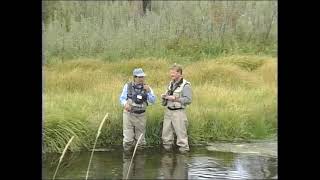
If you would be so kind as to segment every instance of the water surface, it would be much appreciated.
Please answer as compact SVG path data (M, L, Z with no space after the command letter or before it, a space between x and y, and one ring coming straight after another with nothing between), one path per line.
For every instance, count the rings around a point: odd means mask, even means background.
M136 154L130 169L129 179L277 179L277 163L278 161L276 156L254 153L244 153L224 152L213 150L209 147L192 147L191 151L187 154L182 154L175 152L170 153L164 152L158 148L149 148ZM124 154L121 147L114 147L103 151L96 151L93 157L88 179L122 179L126 178L128 168L132 157ZM76 152L74 153L67 153L62 162L56 176L56 179L85 179L91 152ZM43 179L52 179L54 172L59 160L60 154L48 153L43 156Z

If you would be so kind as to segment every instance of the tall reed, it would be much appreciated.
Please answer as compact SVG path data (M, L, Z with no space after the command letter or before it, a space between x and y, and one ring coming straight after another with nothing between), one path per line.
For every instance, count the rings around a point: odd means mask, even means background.
M101 129L105 121L109 114L110 113L107 113L104 118L100 124L100 125L97 132L96 138L94 143L93 150L92 150L88 166L86 176L86 180L88 179L89 172L92 158L93 157L93 153L94 153L98 137L99 137L101 133Z
M142 132L138 139L135 146L133 154L131 160L128 170L126 177L127 180L130 172L130 170L134 157L135 153L141 138L143 134Z
M266 54L276 56L277 52L277 1L157 1L152 1L152 11L141 17L130 17L131 8L128 2L80 1L65 1L51 2L45 1L44 6L44 22L45 26L43 35L44 43L44 55L47 63L53 63L57 61L63 61L79 57L100 57L108 61L145 57L162 57L188 60L192 61L208 57L214 57L225 54Z
M63 151L61 156L60 157L57 167L54 174L53 179L54 180L59 167L61 162L62 162L62 160L68 147L71 143L74 137L75 136L72 136L66 145Z

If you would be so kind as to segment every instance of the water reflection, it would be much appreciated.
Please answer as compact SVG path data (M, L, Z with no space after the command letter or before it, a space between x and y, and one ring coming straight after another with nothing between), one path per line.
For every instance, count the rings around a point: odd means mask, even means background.
M247 154L221 153L214 153L214 155L198 155L191 158L189 165L189 179L264 179L277 178L277 159L268 157L247 155Z
M187 179L188 177L188 172L187 159L186 155L182 154L166 153L168 154L164 154L161 159L161 165L159 169L159 174L161 179Z
M234 169L242 176L240 177L246 176L246 177L251 179L264 178L277 178L277 163L276 159L261 156L245 155L238 155L234 162Z
M145 177L145 169L146 153L144 152L140 152L136 153L131 165L128 177L128 179L144 179ZM123 153L123 171L122 176L124 180L127 176L132 156L125 153Z
M56 178L60 178L58 177L62 176L64 177L72 168L73 170L73 164L80 160L81 159L79 155L81 154L77 152L75 153L71 153L67 152L63 158L63 160L62 160L57 173ZM44 160L42 170L43 175L49 178L49 177L52 178L55 170L59 162L59 161L61 154L56 153L52 153L51 156L47 156L43 157Z
M138 151L133 160L128 179L273 179L277 179L277 158L272 157L260 156L253 154L241 154L212 151L208 151L203 148L198 148L187 154L182 154L174 152L168 153L163 153L156 149L151 149L143 151ZM122 150L115 150L107 152L96 152L93 157L90 171L89 178L94 179L124 179L126 178L132 155L123 154ZM90 156L90 152L82 152L80 153L68 153L63 160L56 177L64 179L85 179L86 172ZM59 154L48 154L43 163L43 171L44 179L51 179L59 159Z

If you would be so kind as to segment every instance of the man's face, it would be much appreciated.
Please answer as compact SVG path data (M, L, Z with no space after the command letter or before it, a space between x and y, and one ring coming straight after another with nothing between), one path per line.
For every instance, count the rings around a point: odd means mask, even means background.
M144 82L144 78L145 80L144 76L135 76L135 82L138 84L143 84Z
M170 76L172 80L178 80L181 76L181 74L174 69L171 69L170 72Z

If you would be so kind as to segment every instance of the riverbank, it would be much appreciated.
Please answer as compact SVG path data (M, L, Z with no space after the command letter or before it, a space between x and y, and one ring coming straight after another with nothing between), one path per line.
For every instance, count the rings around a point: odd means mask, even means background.
M168 68L175 60L148 58L144 59L134 59L118 62L107 62L100 59L76 59L44 65L44 108L45 112L44 127L44 152L61 152L71 136L75 137L68 150L75 151L86 149L91 149L100 123L104 116L108 111L109 117L104 124L97 146L102 147L112 144L122 144L122 109L119 103L119 98L123 85L132 79L131 75L134 67L142 67L147 74L147 83L151 86L157 97L156 103L149 107L147 114L148 118L147 125L146 139L149 145L155 145L160 143L160 124L163 119L164 109L161 105L159 97L164 91L169 81ZM254 56L234 55L212 59L205 59L193 62L180 62L184 67L183 75L192 83L193 93L193 102L188 108L187 112L189 123L189 136L190 144L196 144L200 142L209 142L226 140L264 139L277 134L277 89L276 74L277 60L270 56Z

